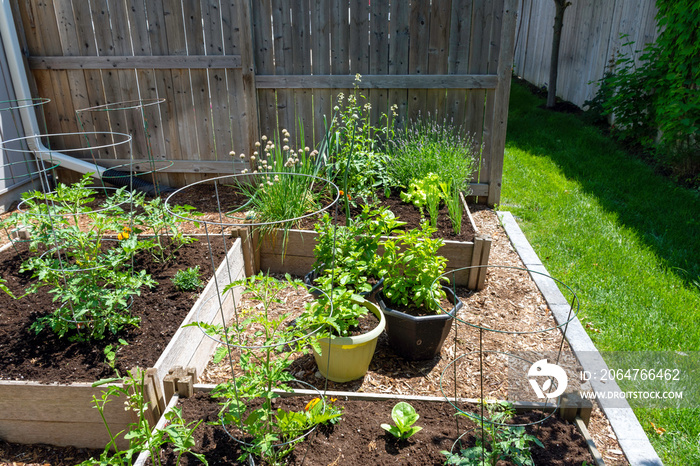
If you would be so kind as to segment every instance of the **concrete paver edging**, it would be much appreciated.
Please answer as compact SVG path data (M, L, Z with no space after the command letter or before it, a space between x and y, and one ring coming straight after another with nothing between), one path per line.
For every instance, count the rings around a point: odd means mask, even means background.
M620 445L631 465L636 466L664 466L627 401L618 399L614 401L616 407L610 407L610 400L599 398L598 403L611 424ZM496 212L512 244L524 263L525 268L549 275L547 271L510 212ZM582 364L584 370L608 368L600 355L596 358L592 358L587 354L585 358L579 356L580 353L598 352L595 346L576 316L567 326L566 338L572 350ZM570 308L569 304L552 279L538 273L530 273L533 279L542 293L558 324L566 321ZM618 385L612 380L603 385L599 381L591 380L592 390L621 391ZM619 408L622 401L626 407Z

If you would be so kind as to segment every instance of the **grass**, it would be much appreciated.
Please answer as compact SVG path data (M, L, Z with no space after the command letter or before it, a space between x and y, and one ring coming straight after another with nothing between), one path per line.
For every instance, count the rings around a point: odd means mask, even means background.
M624 153L616 143L575 115L557 113L538 108L545 102L514 82L511 97L500 209L512 212L549 272L573 288L582 300L580 316L599 351L700 351L700 192L681 188L655 174L650 167ZM700 408L682 409L635 409L636 414L665 465L700 464ZM651 423L667 432L659 434Z

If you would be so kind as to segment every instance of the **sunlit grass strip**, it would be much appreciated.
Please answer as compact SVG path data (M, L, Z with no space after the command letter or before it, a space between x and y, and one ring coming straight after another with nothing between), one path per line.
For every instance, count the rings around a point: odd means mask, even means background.
M576 290L582 302L580 317L599 350L622 351L667 350L700 351L700 289L697 284L700 273L700 197L698 193L682 189L654 174L650 168L628 156L595 128L584 124L575 116L549 112L537 107L544 102L516 84L512 91L504 172L501 209L512 212L549 272L565 281ZM700 409L679 410L634 410L666 465L700 464Z

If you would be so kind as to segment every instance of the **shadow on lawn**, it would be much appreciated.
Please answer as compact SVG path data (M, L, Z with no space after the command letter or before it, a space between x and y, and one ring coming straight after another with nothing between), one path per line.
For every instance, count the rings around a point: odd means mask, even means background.
M539 108L544 100L533 95L524 87L513 82L508 127L508 143L533 153L545 155L558 165L567 178L575 179L587 193L596 197L603 208L616 214L621 224L637 232L639 236L665 263L675 273L686 282L700 286L700 193L683 188L655 173L652 168L625 153L614 141L602 135L598 129L583 122L580 116L553 112Z

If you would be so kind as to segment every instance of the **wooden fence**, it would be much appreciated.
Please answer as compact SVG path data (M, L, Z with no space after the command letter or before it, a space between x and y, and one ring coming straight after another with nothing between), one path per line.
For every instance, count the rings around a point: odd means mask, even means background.
M398 123L429 113L437 118L449 118L468 129L483 146L479 175L472 180L474 192L491 204L499 202L517 0L415 0L372 2L365 0L128 0L25 0L13 5L18 32L26 52L37 95L52 99L45 112L49 132L114 131L133 134L130 151L102 150L94 158L102 166L113 166L131 158L142 167L152 159L162 181L178 187L210 175L239 172L245 164L228 156L230 150L251 153L254 141L284 127L292 131L302 121L307 138L305 145L318 143L323 134L324 117L330 119L338 94L356 91L367 98L375 123L396 104ZM125 105L80 112L76 119L76 110L134 100L152 105Z
M593 98L599 86L596 82L603 77L606 70L621 52L638 58L640 50L648 43L654 42L657 36L655 0L572 0L571 5L565 11L559 58L559 74L557 82L557 96L582 107L585 101ZM515 73L534 85L548 87L551 49L555 8L553 0L519 0L514 63Z

